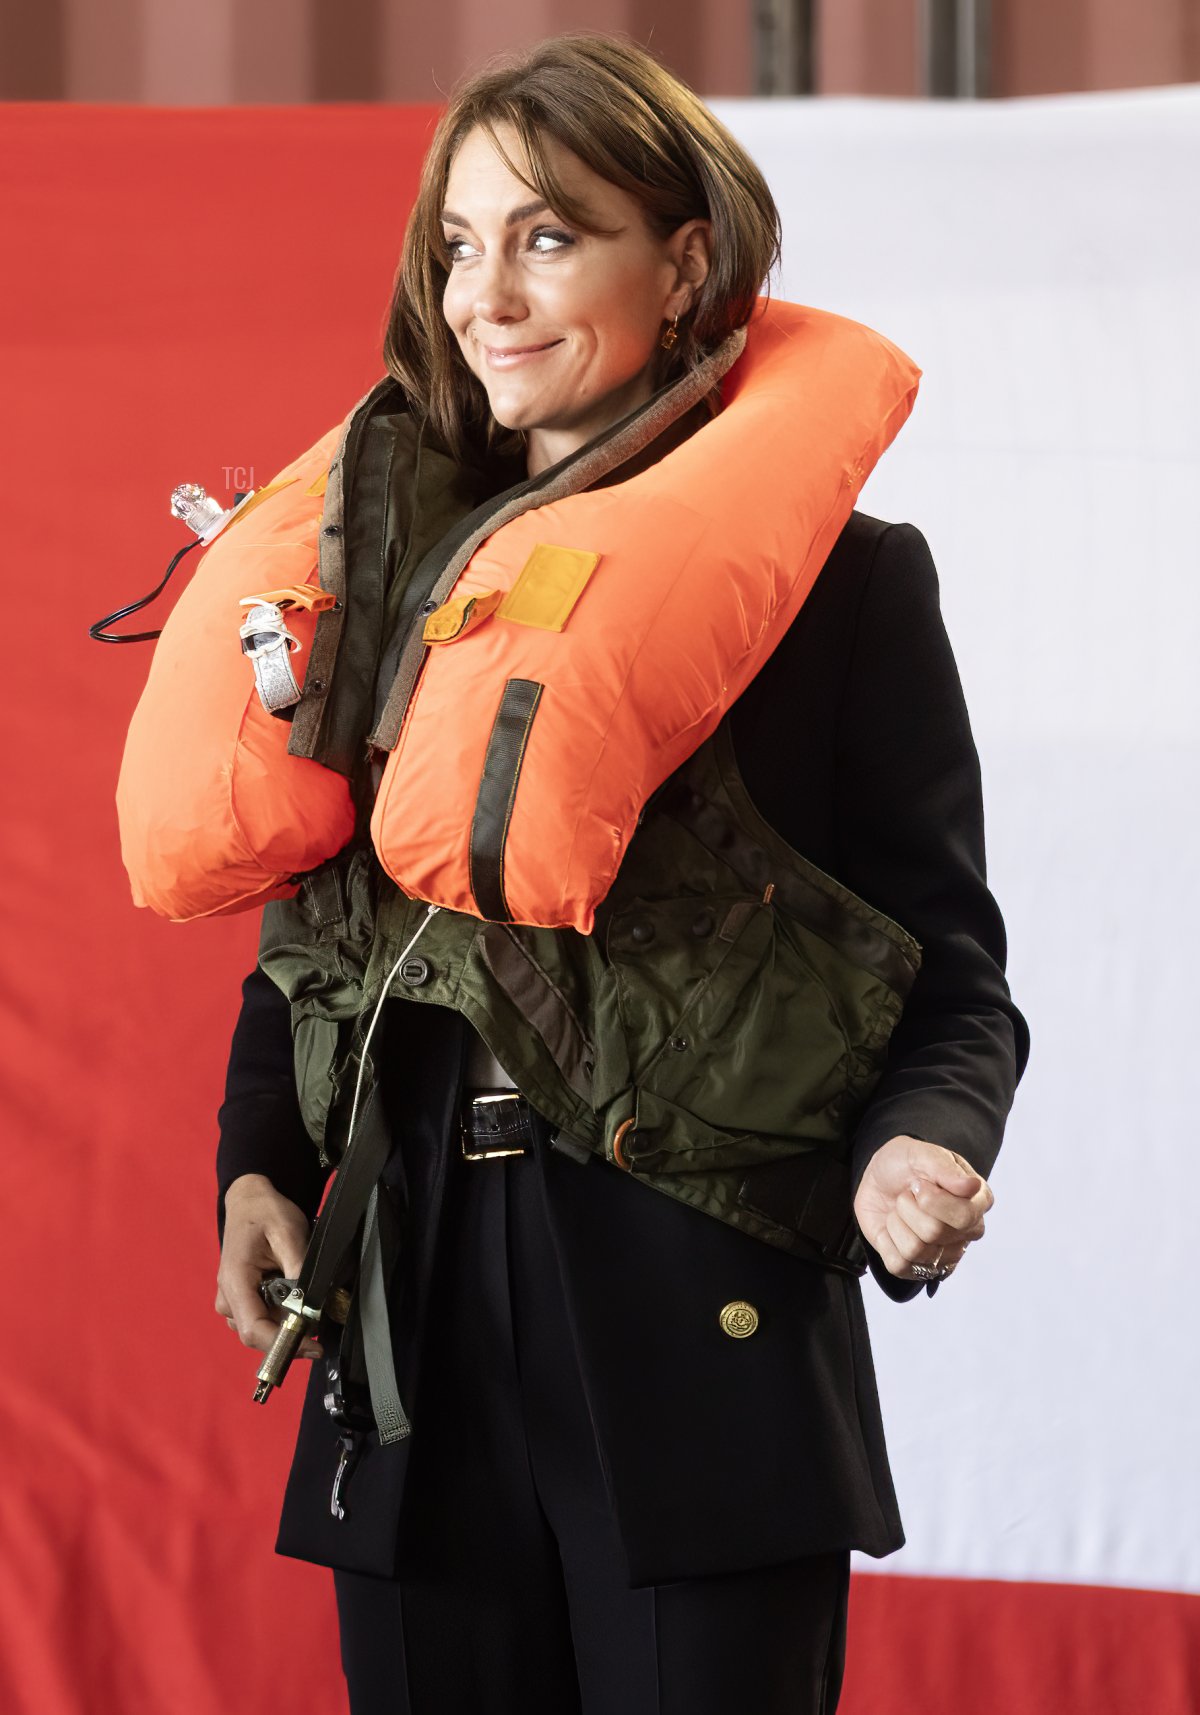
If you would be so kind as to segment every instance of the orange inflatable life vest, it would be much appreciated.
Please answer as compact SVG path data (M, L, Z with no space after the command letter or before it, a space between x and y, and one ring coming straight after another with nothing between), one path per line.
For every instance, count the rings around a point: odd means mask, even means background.
M314 761L287 756L288 726L264 708L238 635L246 614L242 598L288 586L320 592L317 544L327 469L341 434L335 428L244 503L207 548L162 629L126 740L116 794L121 847L135 902L177 921L250 908L297 891L293 879L339 851L354 833L355 815L348 780ZM302 611L292 621L303 664L315 617Z
M869 473L910 414L921 372L897 346L858 322L807 306L761 301L751 323L708 359L709 373L679 383L614 430L591 461L586 451L544 489L500 508L450 556L408 641L374 742L388 754L371 821L372 841L385 871L410 896L486 918L589 932L650 794L700 745L768 657L802 606ZM315 723L297 710L296 731L264 710L238 640L248 600L284 591L293 604L287 620L301 670L321 635L336 638L340 614L311 612L304 589L321 605L320 530L340 531L340 481L323 486L353 413L236 513L210 546L165 627L127 741L118 795L123 852L136 900L179 920L248 906L295 891L295 876L337 853L354 831L349 782L298 752ZM641 474L594 489L586 485L683 410L719 379L722 410ZM319 702L325 686L303 686Z

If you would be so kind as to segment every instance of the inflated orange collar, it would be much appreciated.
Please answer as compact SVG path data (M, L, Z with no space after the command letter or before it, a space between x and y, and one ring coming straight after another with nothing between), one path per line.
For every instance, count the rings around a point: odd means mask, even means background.
M502 511L444 567L420 633L410 636L377 738L390 750L370 825L376 851L389 876L409 895L476 916L589 932L650 793L700 745L768 657L802 606L870 471L910 415L921 372L892 342L856 321L800 305L760 301L740 354L721 380L722 412L652 465L626 480L588 489L590 452L562 467L567 489ZM349 418L274 478L247 524L233 524L210 545L163 631L128 738L118 791L123 853L137 901L178 920L248 907L295 891L297 876L337 853L354 832L354 814L346 778L289 749L289 727L262 708L238 636L246 598L285 587L322 588L321 542L339 542L341 484L332 479ZM318 617L298 601L288 615L298 673L309 670ZM302 739L307 717L303 701L295 719Z

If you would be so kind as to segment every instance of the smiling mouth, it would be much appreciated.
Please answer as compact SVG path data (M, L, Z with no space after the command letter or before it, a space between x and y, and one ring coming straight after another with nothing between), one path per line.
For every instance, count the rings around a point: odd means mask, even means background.
M518 348L494 348L484 345L483 350L489 365L498 368L510 368L555 348L562 340L555 340L541 345Z

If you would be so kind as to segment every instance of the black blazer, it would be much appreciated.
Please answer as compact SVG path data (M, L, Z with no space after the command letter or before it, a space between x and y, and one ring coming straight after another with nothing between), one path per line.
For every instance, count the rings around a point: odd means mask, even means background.
M580 1357L635 1586L736 1570L847 1546L884 1556L904 1541L887 1459L859 1282L790 1256L639 1184L600 1159L583 1168L557 1157L550 1177L551 1213L581 1348ZM854 1134L853 1183L886 1139L904 1132L953 1148L989 1175L1029 1050L1028 1028L1005 983L1005 926L986 882L980 770L956 665L940 614L937 572L920 531L853 512L798 617L730 713L735 754L753 803L789 844L909 930L923 946L923 962L890 1045L885 1072ZM288 1004L259 971L247 978L220 1119L218 1226L226 1187L240 1172L261 1171L312 1216L325 1181L300 1120L294 1092ZM355 1475L355 1516L335 1525L327 1513L333 1441L317 1372L311 1377L277 1545L282 1552L354 1570L390 1573L408 1442L370 1450ZM405 1089L404 1127L416 1146L405 1179L417 1218L406 1255L413 1345L396 1356L403 1397L419 1382L419 1326L438 1214L428 1163L450 1145L465 1052L465 1021L448 1009L397 1001L405 1028L395 1031L396 1087ZM753 1341L697 1338L730 1298L749 1298L762 1318ZM871 1250L871 1272L891 1298L913 1298L922 1287L893 1278Z

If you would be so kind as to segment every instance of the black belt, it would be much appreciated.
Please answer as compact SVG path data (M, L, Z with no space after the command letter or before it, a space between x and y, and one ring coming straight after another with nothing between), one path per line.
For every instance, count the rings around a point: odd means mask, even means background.
M849 1164L815 1149L747 1169L739 1189L738 1204L787 1228L801 1240L812 1259L831 1269L858 1276L865 1272L867 1253L852 1207ZM466 1093L459 1111L462 1158L477 1161L532 1153L534 1145L528 1099L518 1091ZM562 1147L554 1136L550 1147Z
M526 1097L517 1090L510 1093L484 1093L465 1099L460 1110L460 1134L463 1159L475 1161L530 1153L533 1145L530 1106Z

